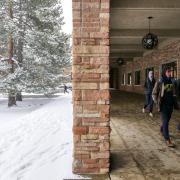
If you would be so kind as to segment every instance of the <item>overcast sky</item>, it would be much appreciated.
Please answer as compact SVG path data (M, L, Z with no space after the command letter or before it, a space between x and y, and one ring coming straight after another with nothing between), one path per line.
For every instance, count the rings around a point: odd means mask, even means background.
M61 0L62 5L63 9L64 16L64 20L66 24L64 25L63 29L66 33L70 33L71 35L72 31L72 0Z

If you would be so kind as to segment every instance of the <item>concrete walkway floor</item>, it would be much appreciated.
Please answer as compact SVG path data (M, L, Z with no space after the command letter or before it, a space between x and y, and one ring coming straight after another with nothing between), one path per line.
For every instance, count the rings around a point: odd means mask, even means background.
M165 144L164 140L161 136L159 132L160 126L160 120L159 113L154 109L154 113L155 117L151 118L148 113L143 114L142 111L144 100L143 96L141 95L132 94L118 91L112 91L111 110L111 126L112 130L111 137L111 170L110 174L98 176L91 176L93 180L180 180L180 134L176 131L176 127L180 118L180 111L174 112L170 123L170 132L172 139L176 144L176 148L168 148Z
M138 180L144 179L161 180L180 180L180 135L176 132L176 127L180 118L180 112L174 112L173 116L170 123L170 130L172 138L176 145L176 149L169 148L166 146L164 140L161 136L159 132L160 126L160 119L158 111L154 111L156 117L150 118L148 113L143 114L142 111L144 96L132 94L115 91L112 93L111 120L112 131L111 138L111 171L110 176L113 180L117 179Z

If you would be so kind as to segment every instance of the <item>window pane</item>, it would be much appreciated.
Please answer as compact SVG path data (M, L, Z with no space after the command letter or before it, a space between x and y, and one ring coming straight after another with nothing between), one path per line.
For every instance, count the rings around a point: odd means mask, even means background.
M132 74L130 73L128 73L128 85L131 85L132 83Z
M140 76L141 72L140 71L136 71L135 74L135 85L140 85Z
M123 74L122 77L122 84L125 85L126 83L125 74Z

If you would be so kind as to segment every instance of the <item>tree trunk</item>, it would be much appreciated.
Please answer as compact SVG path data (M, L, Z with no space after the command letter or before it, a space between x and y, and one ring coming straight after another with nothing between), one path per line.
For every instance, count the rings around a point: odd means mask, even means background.
M23 28L23 24L22 19L22 14L20 14L19 21L19 25L18 25L21 30L20 32L19 30L19 37L17 47L17 60L20 67L22 67L23 57L23 45L24 45L23 41L25 32L24 33L22 30L23 29L25 30L25 28ZM20 90L18 93L17 91L16 97L16 101L22 101L22 95ZM19 3L19 12L23 11L22 10L22 0L20 0Z
M17 92L16 97L16 101L22 101L22 96L21 92Z
M11 64L10 73L14 73L14 63L12 57L13 59L13 52L14 48L13 50L14 45L13 41L12 32L9 32L8 46L9 62L10 66ZM11 89L8 93L8 107L10 107L14 105L16 105L16 94L15 90ZM12 0L9 0L9 17L12 18L13 18L12 4Z
M12 106L16 105L16 98L15 97L9 96L8 99L8 107L12 107Z
M12 106L16 105L16 95L15 91L11 91L13 90L9 91L8 96L8 107L12 107Z

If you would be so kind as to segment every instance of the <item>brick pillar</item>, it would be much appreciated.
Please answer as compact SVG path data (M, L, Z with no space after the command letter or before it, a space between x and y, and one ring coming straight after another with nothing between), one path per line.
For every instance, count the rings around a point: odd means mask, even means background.
M110 13L109 0L73 0L73 77L73 129L74 151L73 173L82 174L103 174L109 172L110 140L109 104L109 31L109 17Z

